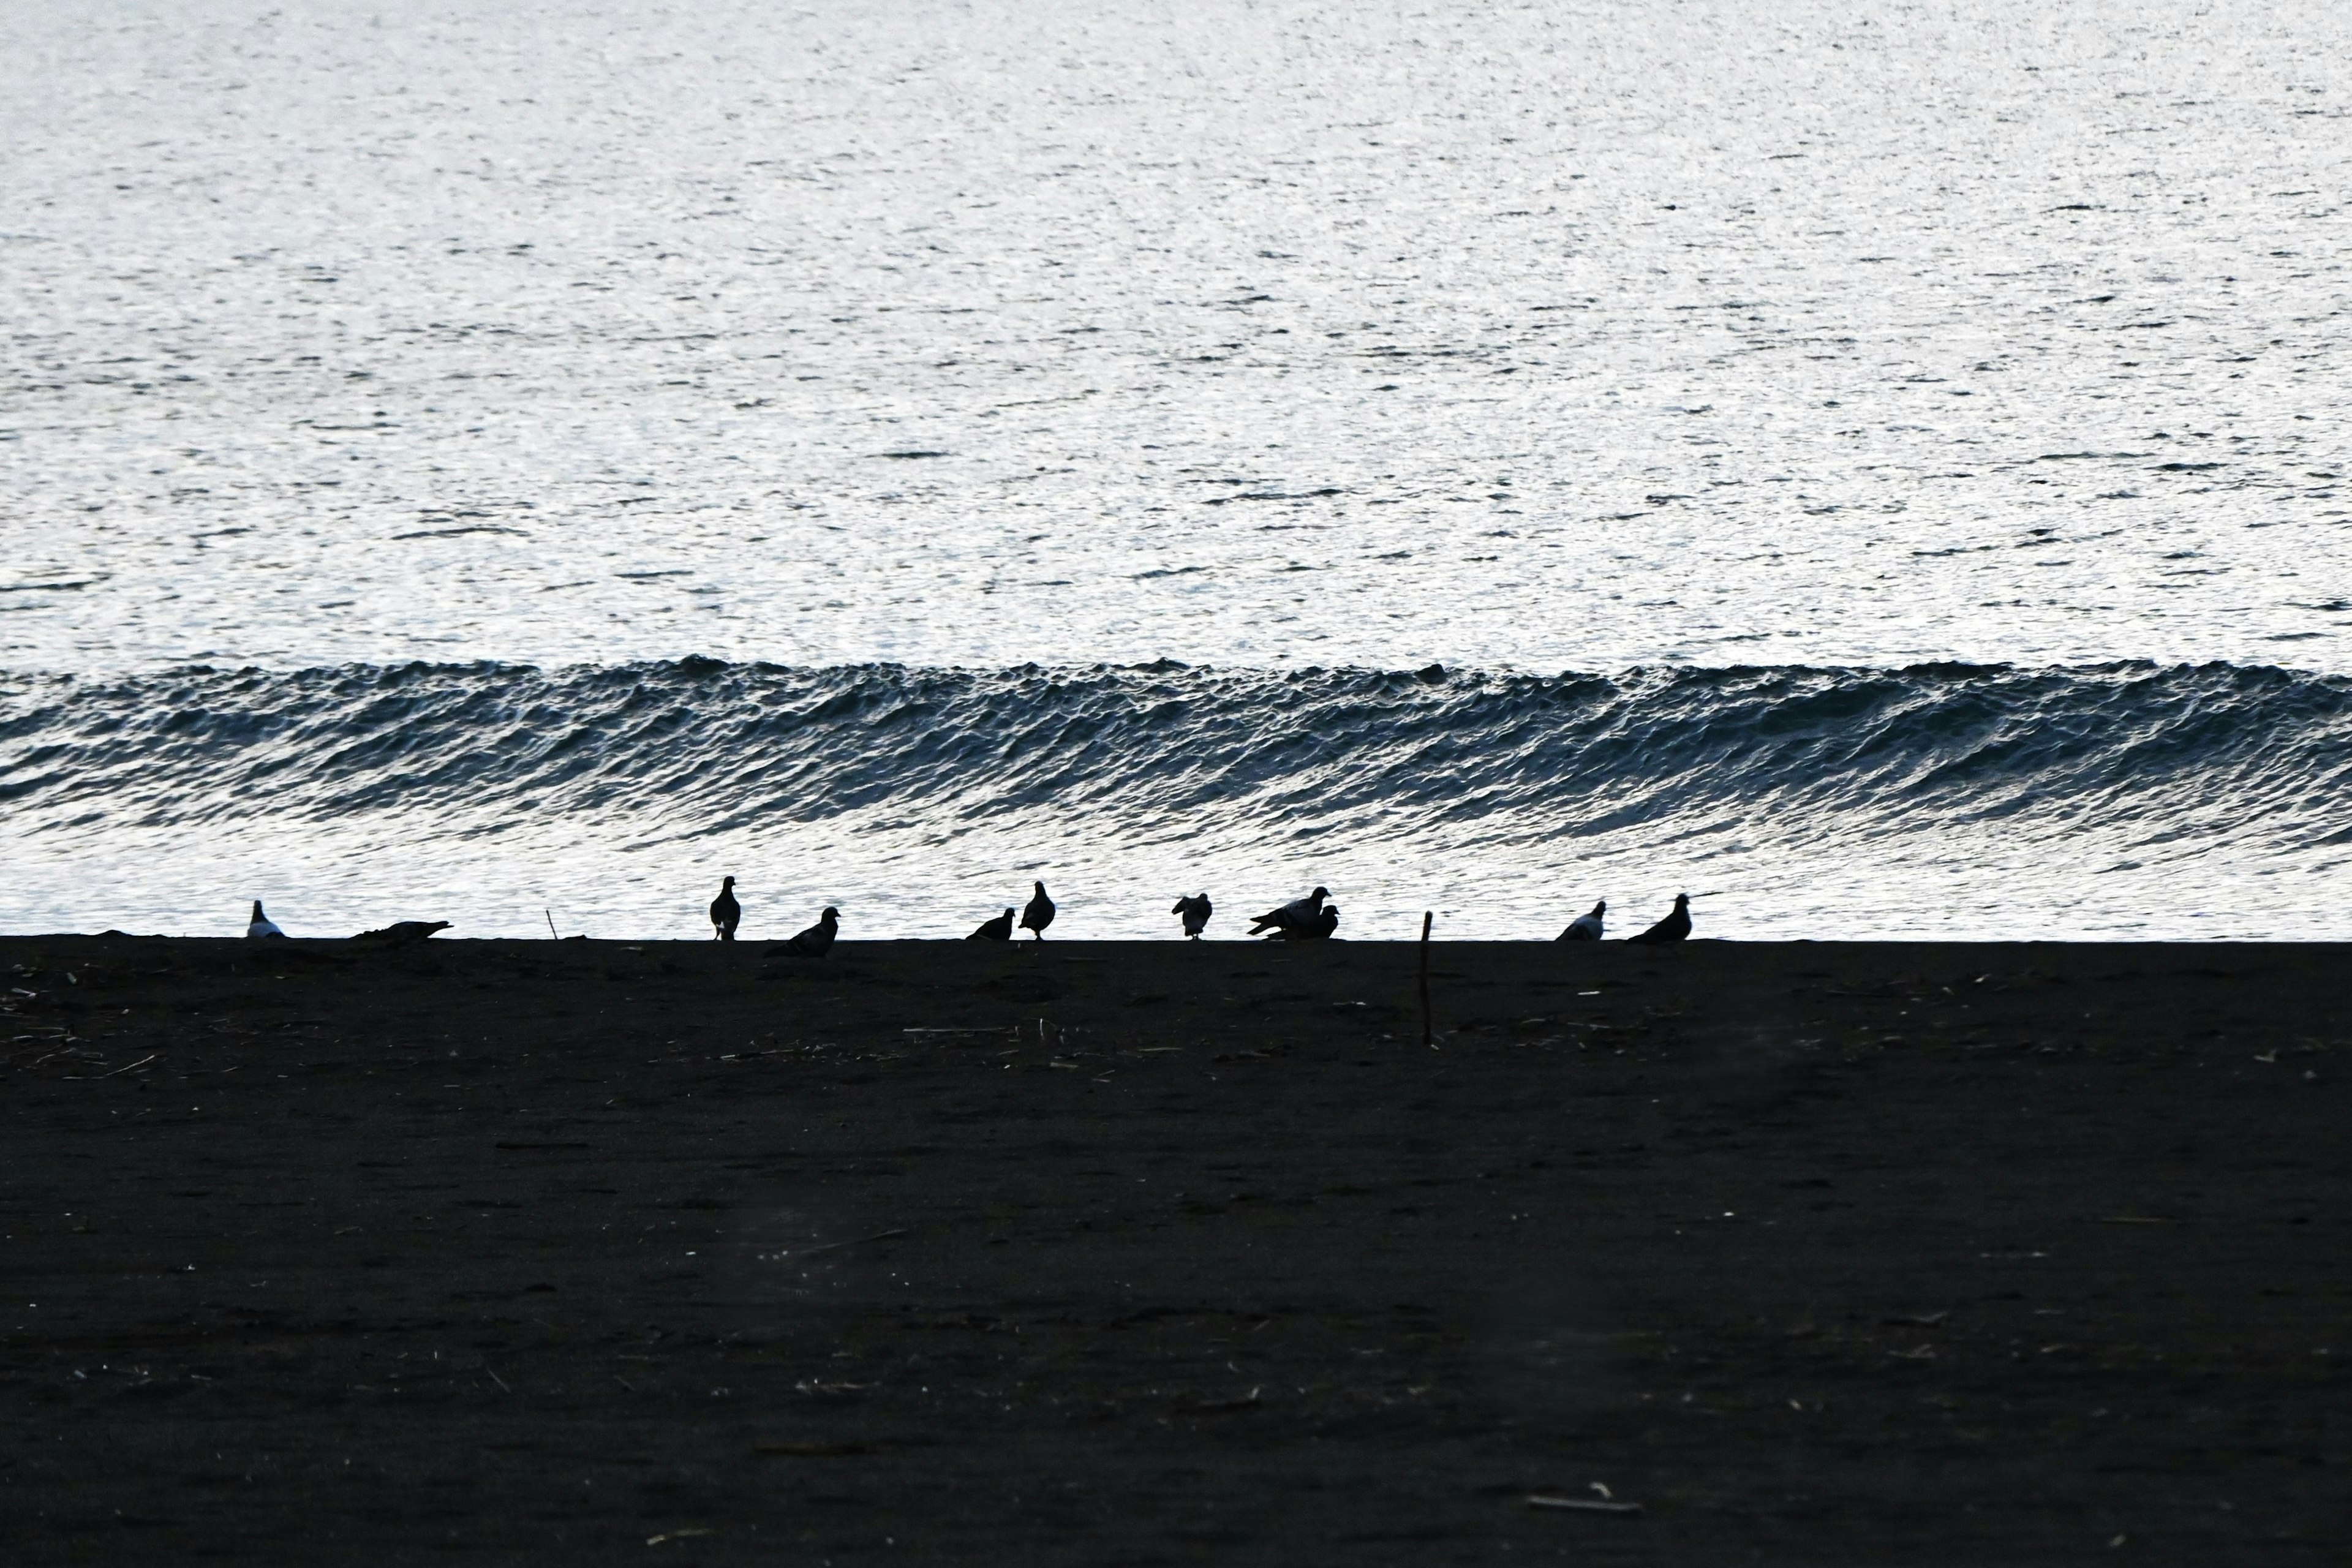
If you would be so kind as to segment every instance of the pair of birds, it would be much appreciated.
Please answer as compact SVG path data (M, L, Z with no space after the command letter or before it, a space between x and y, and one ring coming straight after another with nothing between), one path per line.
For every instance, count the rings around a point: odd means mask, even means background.
M389 944L403 944L425 940L450 926L451 922L403 921L389 926L358 933L350 940L373 942ZM287 940L287 933L267 916L261 900L255 900L245 937L250 940Z
M1664 944L1682 942L1688 938L1693 928L1688 910L1689 894L1677 894L1671 913L1642 932L1625 940L1634 944ZM1606 902L1601 900L1590 911L1572 921L1556 940L1565 942L1602 940Z
M817 922L797 933L783 944L787 951L804 956L820 957L829 952L837 937L840 911L829 905L823 910ZM730 875L723 878L721 889L708 910L718 941L732 942L742 920L741 905L733 893L736 879Z
M1056 908L1041 879L1034 883L1034 895L1021 912L1019 927L1033 931L1036 940L1042 941L1045 931L1055 919ZM968 941L1011 941L1014 926L1014 910L1007 907L1000 915L983 922L967 937Z
M1299 941L1328 939L1334 934L1340 915L1338 906L1326 903L1329 895L1327 888L1318 886L1307 895L1255 918L1248 935L1265 934L1268 941Z

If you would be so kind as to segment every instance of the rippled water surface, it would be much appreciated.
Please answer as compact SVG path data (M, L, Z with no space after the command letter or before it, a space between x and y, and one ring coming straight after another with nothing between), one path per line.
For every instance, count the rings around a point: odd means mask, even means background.
M2312 793L2343 784L2327 675L2352 674L2352 493L2346 489L2352 24L2340 5L1605 0L1552 5L257 4L17 2L0 43L0 802L17 831L0 923L225 930L252 890L284 887L329 921L370 921L386 901L505 900L470 929L522 930L545 900L615 928L692 927L705 874L751 863L793 902L862 898L870 931L919 931L1047 865L1123 899L1106 932L1213 868L1244 902L1289 888L1317 848L1395 919L1442 897L1480 935L1553 928L1591 895L1649 901L1719 873L1717 929L1746 935L1876 931L2344 934L2345 871ZM1906 687L1906 666L1962 660L2066 686L2003 710L2021 734L2124 722L2095 700L2120 659L2168 671L2159 731L2218 702L2271 748L2159 781L2010 774L2010 828L1946 793L1927 816L1846 754L1779 754L1766 807L1675 787L1716 756L1664 707L1628 707L1683 749L1614 753L1604 790L1577 747L1511 742L1495 711L1446 710L1461 757L1442 766L1420 739L1345 752L1387 795L1345 795L1283 737L1338 723L1328 705L1244 702L1295 779L1242 769L1193 802L1193 843L1139 782L1202 737L1124 721L1112 777L1024 793L1034 751L988 753L1009 775L874 774L857 803L646 791L680 756L608 751L611 793L449 781L602 715L597 681L668 694L705 773L802 756L802 731L724 727L736 701L656 673L692 655L751 679L1032 681L1023 671L1186 661L1202 681L1443 664L1474 684L1582 671L1639 691L1680 679ZM427 790L363 704L281 723L316 684L457 680L475 700L537 702L441 736ZM365 732L372 785L335 813L293 734L338 752ZM913 701L890 722L1037 735L1026 721ZM1489 819L1440 808L1462 767L1511 802ZM181 704L209 753L131 722ZM1709 863L1691 846L1727 833L1769 871ZM1576 858L1603 840L1628 859L1595 889ZM850 759L803 760L804 789L843 788Z
M104 5L18 0L0 57L0 270L11 337L0 386L7 541L0 660L18 668L122 668L194 658L291 664L455 657L595 661L676 656L992 665L1092 658L1618 668L1631 664L2215 658L2352 669L2346 389L2352 26L2338 5L2021 4L1877 7L1791 0L1556 5Z

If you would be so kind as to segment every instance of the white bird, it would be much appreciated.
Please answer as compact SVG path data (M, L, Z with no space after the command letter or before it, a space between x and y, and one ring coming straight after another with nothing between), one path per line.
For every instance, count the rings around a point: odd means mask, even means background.
M247 939L285 939L286 933L266 916L261 900L253 901L251 917L246 933Z
M1603 920L1606 905L1604 900L1596 903L1591 910L1573 921L1556 940L1569 942L1603 940Z
M1290 930L1319 925L1322 902L1329 896L1328 888L1318 886L1307 895L1255 918L1249 933L1255 935L1270 927Z

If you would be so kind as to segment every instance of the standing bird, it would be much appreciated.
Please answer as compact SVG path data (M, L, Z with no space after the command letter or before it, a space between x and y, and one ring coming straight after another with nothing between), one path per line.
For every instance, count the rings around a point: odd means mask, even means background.
M265 915L261 900L253 901L251 916L246 934L247 939L286 939L286 933Z
M1318 885L1307 897L1293 901L1255 918L1248 934L1255 935L1270 927L1286 930L1319 923L1323 901L1329 896L1328 889Z
M1673 910L1669 915L1639 934L1627 939L1631 943L1663 944L1683 942L1690 936L1692 923L1688 911L1689 895L1677 894Z
M1032 931L1037 940L1042 941L1045 928L1053 922L1057 908L1048 896L1042 881L1035 881L1034 895L1022 912L1021 928Z
M1001 914L983 922L964 940L971 941L1006 942L1011 940L1015 910L1007 907Z
M742 918L741 907L732 892L736 879L728 875L723 879L721 890L709 906L709 913L718 941L732 942Z
M1338 905L1324 905L1316 917L1305 922L1280 927L1269 932L1265 940L1297 942L1330 939L1335 932L1340 912Z
M787 944L789 951L803 956L821 957L828 952L836 939L839 921L838 910L829 906L824 909L817 923L795 934Z
M1603 935L1603 920L1606 905L1604 900L1596 903L1591 910L1570 922L1556 940L1564 942L1601 941Z
M1188 940L1198 941L1213 910L1208 895L1204 892L1198 895L1180 898L1171 912L1182 917L1182 927Z

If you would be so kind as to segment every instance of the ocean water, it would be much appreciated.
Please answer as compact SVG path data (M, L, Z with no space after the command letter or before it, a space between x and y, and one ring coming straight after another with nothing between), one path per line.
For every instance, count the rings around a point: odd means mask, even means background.
M1632 922L1695 890L1702 931L1730 935L2347 936L2345 677L2352 676L2352 500L2346 497L2352 19L2323 4L1864 6L1790 0L1549 5L19 5L0 44L0 929L234 930L255 895L298 932L430 914L469 934L693 934L718 874L743 877L756 927L791 930L833 901L854 935L957 934L1045 876L1074 936L1172 931L1165 905L1199 883L1235 913L1328 884L1349 932L1548 936L1597 897Z

